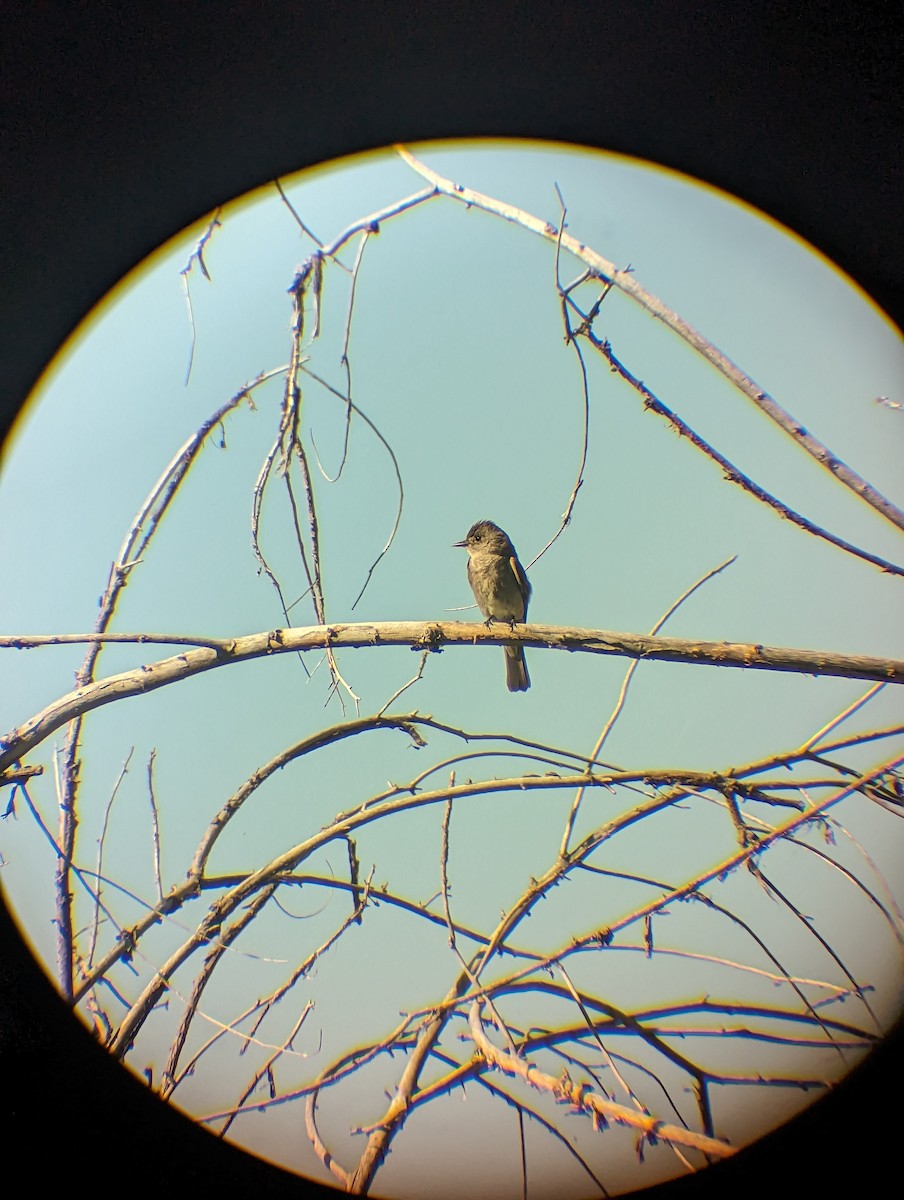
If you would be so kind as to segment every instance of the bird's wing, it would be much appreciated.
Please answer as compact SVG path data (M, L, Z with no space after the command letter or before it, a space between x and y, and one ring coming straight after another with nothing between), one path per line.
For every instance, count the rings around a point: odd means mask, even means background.
M509 559L509 564L515 577L524 600L524 610L522 616L522 621L526 621L528 604L531 593L531 586L517 556L513 555Z

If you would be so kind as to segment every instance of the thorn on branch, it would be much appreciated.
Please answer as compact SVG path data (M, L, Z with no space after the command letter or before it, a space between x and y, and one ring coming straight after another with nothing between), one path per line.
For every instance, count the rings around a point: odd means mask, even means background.
M123 929L120 934L118 940L119 944L122 948L121 953L122 962L130 962L136 946L135 930L131 929Z
M359 861L356 851L356 842L352 837L346 837L347 844L350 880L352 886L353 914L353 919L358 925L362 925L362 916L357 906L356 895L359 882Z
M647 914L644 921L644 941L646 958L652 958L654 946L652 920L652 914Z

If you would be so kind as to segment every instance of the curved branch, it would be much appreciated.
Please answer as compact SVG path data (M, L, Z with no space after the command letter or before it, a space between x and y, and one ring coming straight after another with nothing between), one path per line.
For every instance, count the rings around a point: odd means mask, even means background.
M280 373L279 369L262 373L254 380L244 385L205 419L174 456L134 516L117 557L111 565L105 590L100 599L95 631L104 634L112 621L120 597L166 514L180 487L205 444L209 433L244 402L250 402L252 390ZM78 825L76 803L79 781L78 760L81 732L81 713L68 730L60 768L59 843L62 853L57 863L55 882L58 972L64 996L72 997L75 965L73 957L74 933L72 921L70 880ZM93 681L98 658L102 648L102 639L94 639L75 678L84 687Z
M904 661L822 651L660 637L550 625L526 625L513 629L476 623L407 621L342 624L293 628L262 632L233 639L210 639L209 645L83 685L59 698L2 739L0 772L11 766L62 725L108 703L145 693L220 666L275 654L395 645L440 651L447 646L481 644L497 646L511 644L622 657L904 683ZM101 641L141 642L147 635L86 634L27 637L0 637L0 649Z
M565 958L594 945L608 946L619 932L666 908L674 902L699 898L703 886L717 879L723 879L749 861L756 863L771 845L788 838L875 779L900 766L904 759L900 756L864 773L854 783L843 787L771 831L683 884L664 893L606 926L574 938L566 949L560 949L494 983L493 992L554 965ZM570 852L564 863L556 864L526 892L519 904L509 912L498 928L494 938L506 937L519 923L535 897L544 893L564 872L564 868L586 861L590 854L627 824L650 815L657 807L671 802L674 797L665 796L654 799L594 830L577 849ZM479 998L480 992L474 991L472 998Z

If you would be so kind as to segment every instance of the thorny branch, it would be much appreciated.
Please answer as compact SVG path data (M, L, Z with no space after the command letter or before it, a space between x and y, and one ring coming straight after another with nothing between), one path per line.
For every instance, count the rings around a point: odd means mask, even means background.
M290 1087L272 1091L271 1104L306 1097L308 1137L326 1165L354 1191L366 1192L392 1140L404 1125L406 1114L442 1091L420 1086L421 1071L438 1053L437 1039L446 1025L472 1001L490 1003L500 1022L499 1005L506 995L549 993L542 969L582 951L616 952L616 934L683 897L705 900L704 883L727 877L743 862L758 861L771 843L807 827L853 789L836 786L825 800L808 808L696 878L665 893L598 932L563 943L552 955L527 954L525 966L486 983L489 962L501 953L526 956L512 945L511 935L532 909L574 870L589 865L590 856L616 834L691 795L708 790L720 796L727 777L739 781L775 767L771 758L728 773L593 771L579 778L525 776L511 780L493 779L458 785L453 775L448 786L432 793L397 787L393 799L372 798L336 818L332 825L258 870L230 881L204 878L212 846L240 810L275 772L339 739L353 737L367 729L397 729L423 743L422 731L451 728L413 713L397 717L364 718L338 726L297 743L260 770L224 806L200 844L188 879L175 887L140 922L123 932L112 955L108 954L85 979L78 993L87 1001L119 960L132 959L149 931L163 919L168 921L201 890L215 885L221 892L188 940L155 969L153 977L117 1027L110 1030L109 1043L114 1052L126 1054L180 966L206 946L209 950L185 1004L184 1014L163 1081L169 1088L176 1080L176 1064L193 1016L200 1015L199 1002L225 952L280 887L292 881L292 873L320 847L348 839L351 832L424 804L442 804L447 823L452 805L469 795L581 786L623 787L638 784L651 791L648 798L601 827L533 884L491 935L481 935L473 958L461 961L460 974L437 1006L408 1018L403 1026L370 1053L381 1054L407 1047L408 1063L386 1116L371 1129L366 1150L354 1171L339 1166L317 1131L314 1110L319 1093L355 1073L363 1061L361 1051L321 1072L316 1082L301 1089ZM669 1125L645 1109L623 1109L597 1088L594 1092L573 1076L575 1065L558 1077L535 1066L515 1052L516 1043L507 1051L489 1050L487 1041L478 1042L487 1059L519 1075L529 1069L528 1082L547 1088L600 1122L628 1123L648 1137L714 1155L729 1152L723 1141L713 1137L706 1099L706 1080L729 1082L729 1077L704 1073L690 1058L672 1056L655 1024L662 1021L662 1010L656 1016L622 1015L622 1029L632 1031L676 1066L697 1076L703 1133L678 1125ZM452 925L447 900L443 917L409 904L408 911L433 920L452 936L472 936L459 925ZM895 770L900 760L894 760L854 780L862 796L869 797L869 786ZM252 1088L266 1077L274 1089L273 1065L290 1046L293 1035L252 1074ZM792 1007L762 1014L764 1028L749 1035L767 1037L770 1021L803 1019ZM803 1017L810 1026L827 1031L841 1027L803 1002ZM355 911L337 931L338 937L368 905L369 884L362 886ZM801 985L774 957L780 979L802 997ZM475 1078L480 1066L473 1061L465 1074L453 1070L448 1081ZM850 1025L843 1033L857 1045L868 1035ZM598 1006L599 1002L583 992L579 1002L585 1014ZM246 1088L233 1112L237 1116L248 1104L251 1092ZM772 785L766 780L759 784L761 794L787 785L783 779ZM580 1023L570 1036L578 1047L587 1027ZM822 753L838 753L843 743L822 746ZM799 752L801 758L813 757L812 738L805 749ZM273 1000L305 972L294 973ZM570 753L560 748L548 748L564 760ZM448 898L448 879L443 865L443 894ZM448 839L446 835L441 862L448 861ZM558 993L563 1000L574 993L573 986ZM509 1095L508 1101L522 1109L521 1100ZM829 987L822 981L809 981L809 986ZM236 1022L230 1028L235 1035L242 1033ZM255 1100L255 1112L268 1102ZM260 1009L254 1030L266 1012ZM857 984L851 994L864 994ZM534 1054L542 1044L534 1038ZM748 1019L757 1010L746 1007ZM457 730L466 740L473 735ZM329 942L315 956L321 958Z
M701 451L721 468L724 478L773 509L782 517L807 532L893 575L904 576L904 568L858 547L801 515L756 483L698 434L643 383L632 374L616 356L608 340L601 339L593 332L590 319L585 319L576 336L584 337L600 352L615 373L632 387L642 398L645 409L665 418L674 430ZM581 312L569 297L569 303Z
M565 330L583 379L584 430L576 480L552 544L570 522L588 460L590 399L582 342L585 338L658 414L721 466L731 480L809 532L893 574L904 570L817 527L748 480L631 375L591 327L611 289L621 290L689 343L812 456L887 518L904 529L904 515L813 437L725 356L633 279L566 233L564 199L558 228L436 175L401 147L400 157L429 180L430 187L351 224L326 245L311 232L277 181L282 201L316 248L294 277L291 360L240 389L184 444L137 514L111 572L94 633L0 638L0 649L87 643L87 654L73 691L53 702L0 741L0 781L15 784L56 857L59 970L66 997L90 1012L97 1034L117 1057L136 1056L145 1030L171 1003L179 1008L158 1087L168 1097L229 1041L256 1056L230 1108L204 1118L224 1135L239 1116L302 1100L312 1151L346 1190L364 1195L410 1114L469 1082L515 1109L521 1131L524 1186L528 1185L523 1125L531 1121L566 1147L604 1193L587 1153L526 1098L541 1091L588 1120L599 1135L611 1124L636 1131L638 1149L666 1142L688 1168L734 1152L718 1131L711 1095L715 1085L816 1088L832 1082L816 1074L720 1070L704 1061L705 1039L860 1053L877 1039L876 1031L836 1019L831 1006L850 1000L882 1031L871 990L781 876L775 848L834 873L839 886L867 905L903 949L904 917L878 866L835 813L855 802L886 821L904 816L900 753L867 768L856 754L873 741L901 737L899 725L826 740L889 683L904 683L904 662L858 655L658 637L662 624L688 596L729 563L707 573L670 607L648 636L542 625L494 626L453 622L327 623L317 498L302 428L303 376L325 389L343 404L345 423L337 479L346 467L353 418L368 426L391 457L399 494L395 523L358 596L396 537L404 496L401 468L391 446L351 397L350 335L363 250L382 223L441 194L484 209L554 242L556 279ZM220 806L198 839L187 870L176 884L164 885L153 750L147 767L151 820L153 901L104 876L105 816L94 872L78 865L76 841L81 722L88 711L233 663L280 654L325 654L334 689L358 698L338 670L336 649L409 645L421 655L418 671L377 712L307 734L256 768ZM277 629L236 638L109 632L119 597L210 432L263 383L284 379L278 432L260 468L252 497L252 546L288 624L294 603L261 546L264 499L280 480L316 627ZM876 684L794 749L723 769L625 768L601 761L600 753L622 711L631 674L644 659L875 680ZM503 733L471 731L420 714L389 711L446 646L512 644L631 658L620 695L590 754ZM297 1048L319 1010L307 993L287 1031L266 1037L279 1007L302 982L313 992L361 928L378 947L380 908L443 940L449 956L440 979L423 977L427 1000L384 1032L307 1075L309 1050ZM371 795L356 795L325 825L293 814L293 840L273 856L214 871L210 859L280 775L351 738L398 731L418 750L434 737L467 745ZM499 917L453 915L452 815L472 802L550 802L573 793L560 844ZM252 927L290 918L278 895L339 896L343 915L322 917L328 930L309 936L278 982L224 1021L215 1016L217 988ZM632 1008L603 995L618 960L641 954L656 968L675 960L712 965L737 980L764 981L786 998L774 1004L717 995ZM736 838L695 871L660 880L652 870L615 870L605 853L631 831L694 805ZM442 810L437 891L426 901L375 879L362 835L386 823L431 810ZM317 1127L317 1105L342 1085L395 1056L402 1060L383 1116L360 1130L367 1142L355 1166L342 1166ZM337 389L310 369L305 352L322 331L325 267L346 270L350 283L340 361L346 386ZM741 913L740 890L751 882L769 893L794 931L822 954L832 979L794 973L775 932ZM67 721L70 725L60 762L59 833L54 837L26 790L40 769L21 762ZM663 918L681 906L727 925L751 958L668 945ZM574 908L546 943L521 937L529 919L587 880L601 887L591 929L575 923ZM107 678L96 678L97 657L107 642L180 646L180 653ZM87 955L78 955L72 883L87 895L92 910ZM187 277L194 260L208 277L202 251L220 222L218 210L182 273L195 343ZM587 264L584 273L566 288L559 277L563 250ZM588 313L578 307L573 292L592 279L604 285ZM858 870L832 853L837 830L859 854ZM467 1026L468 1049L458 1054L444 1034ZM499 829L483 816L480 839L495 847ZM603 965L597 983L577 982L580 967ZM502 1050L486 1035L485 1011L506 1043ZM117 911L116 894L142 913L127 920ZM338 878L326 853L348 863L347 878ZM351 269L337 256L359 237ZM623 1105L608 1094L611 1081L635 1102ZM198 1047L197 1030L208 1023L216 1031ZM606 800L594 813L582 801L593 794ZM615 902L603 885L620 884ZM467 776L502 768L507 775ZM631 1048L616 1055L614 1038ZM506 1078L485 1078L491 1066Z
M493 1065L508 1074L521 1076L530 1086L547 1091L563 1102L570 1103L575 1111L583 1111L594 1116L596 1127L602 1121L632 1126L642 1131L646 1137L662 1140L698 1150L719 1158L730 1156L735 1151L723 1141L695 1133L677 1126L667 1124L635 1109L618 1104L596 1094L584 1085L574 1083L566 1071L557 1079L538 1070L523 1059L495 1047L486 1036L480 1018L480 1003L475 1001L470 1010L470 1028L476 1045L488 1064Z
M904 513L861 477L798 422L723 353L659 299L640 285L629 270L623 270L571 235L513 205L507 204L443 177L420 161L402 145L395 148L402 159L433 186L437 195L443 195L465 205L497 215L567 250L587 266L605 285L617 288L688 343L825 469L893 524L904 531Z
M236 392L209 417L182 446L165 470L134 517L118 555L111 566L106 588L101 598L95 628L96 635L105 635L115 614L120 596L136 569L211 431L246 401L250 404L252 391L283 372L283 367L262 374ZM76 814L79 779L79 748L82 728L81 713L73 713L62 756L59 810L59 844L61 853L57 861L55 886L58 964L59 977L64 996L71 999L73 984L73 955L74 935L71 910L70 872L78 823ZM104 639L98 637L90 640L85 659L76 677L77 687L90 686Z

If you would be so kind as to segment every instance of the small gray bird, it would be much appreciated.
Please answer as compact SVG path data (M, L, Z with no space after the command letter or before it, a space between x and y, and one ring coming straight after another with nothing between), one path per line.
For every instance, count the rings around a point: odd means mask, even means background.
M474 524L463 541L453 544L468 550L468 580L478 606L488 626L492 621L507 622L513 626L526 620L531 587L512 543L507 534L491 521L481 520ZM525 691L531 686L522 646L505 646L506 681L509 691Z

